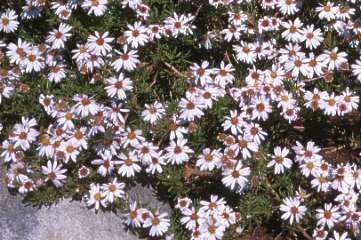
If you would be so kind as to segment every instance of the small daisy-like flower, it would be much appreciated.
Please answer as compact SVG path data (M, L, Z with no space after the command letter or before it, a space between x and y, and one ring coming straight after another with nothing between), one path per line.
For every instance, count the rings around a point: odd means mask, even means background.
M91 14L93 14L98 17L99 16L103 16L107 9L108 0L86 0L82 3L82 7L85 9L89 9L88 12L89 16Z
M51 181L55 186L56 187L61 187L64 183L65 178L66 180L66 175L64 175L67 171L66 169L62 169L62 164L58 164L56 160L52 163L51 161L47 161L47 166L42 166L42 173L46 175L47 175L45 181Z
M148 30L147 32L149 36L150 41L157 40L155 39L160 39L162 38L161 33L162 27L160 25L154 24L152 24L148 26Z
M150 7L144 4L140 4L142 5L137 6L137 11L136 9L137 17L141 19L146 20L149 16Z
M329 229L332 229L335 223L337 223L339 218L341 217L341 215L339 211L339 207L337 206L332 206L332 204L330 203L324 205L324 209L317 209L316 212L317 225L324 227L326 224Z
M297 145L293 147L293 149L298 156L296 157L297 159L295 160L303 162L304 161L311 160L319 162L321 162L322 158L323 157L319 154L318 153L322 150L312 141L308 141L306 147L305 147L300 143L297 141L296 143Z
M308 77L309 78L313 78L315 74L318 76L322 76L324 73L324 69L327 68L327 65L313 54L314 53L310 53L309 56L309 57L304 58L302 61L305 67L302 69L301 70L301 71L303 75Z
M243 167L243 165L241 161L239 161L234 169L229 169L227 168L223 173L222 183L227 187L228 187L232 190L236 190L237 192L241 193L245 186L248 182L248 178L251 173L250 168L248 167Z
M19 161L19 162L14 163L10 165L10 168L7 174L7 178L8 177L10 181L22 182L26 182L24 181L28 180L28 176L25 175L25 165L23 162Z
M256 60L257 55L254 49L253 45L241 41L240 46L235 45L234 44L233 49L236 53L237 60L244 62L248 64L253 64Z
M326 50L325 51L325 52L318 57L320 61L321 61L325 64L328 65L328 69L331 70L340 69L341 65L348 62L347 57L347 53L343 52L338 52L338 47L335 47L332 51Z
M127 46L128 45L124 46L123 52L116 50L115 51L119 56L115 61L111 63L111 66L118 72L123 69L129 71L129 72L133 71L136 67L137 64L140 63L138 52L135 50L129 50L128 52L128 48Z
M106 32L102 34L98 33L100 32L95 31L95 35L90 35L88 38L88 43L89 51L96 55L100 55L100 54L105 56L106 54L112 50L112 47L108 44L110 43L115 39L113 38L107 37L109 36L109 32Z
M180 209L182 212L184 209L188 209L192 203L192 200L190 198L186 197L182 198L178 198L177 201L177 205L176 203L175 208Z
M161 102L156 101L155 103L151 104L145 104L145 108L147 108L142 112L141 116L142 114L143 119L153 125L154 124L165 114L165 110Z
M73 99L76 103L77 102L72 108L72 112L79 116L83 117L82 118L86 117L90 115L94 115L98 112L99 108L98 104L97 104L93 98L94 97L89 97L86 95L80 95L78 94L73 97Z
M29 178L20 183L19 192L19 193L23 194L27 194L26 193L34 191L36 188L35 183L34 185L34 181Z
M104 194L105 193L101 191L101 188L99 184L94 184L93 182L90 186L89 195L87 198L87 204L89 207L93 205L96 211L98 210L100 206L106 207L107 206L106 201Z
M184 138L184 135L188 133L188 131L185 127L181 126L180 127L181 122L175 114L171 119L171 120L169 124L168 128L170 132L169 138L171 139L169 140L180 139Z
M285 107L282 112L281 115L290 123L297 120L298 116L297 113L299 112L300 108L291 106L292 107Z
M158 146L157 146L150 142L144 141L138 147L137 145L137 150L138 156L142 162L142 163L149 164L151 161L152 163L152 158L159 158Z
M281 217L284 220L288 220L288 218L291 225L293 224L293 222L299 223L305 214L307 210L307 208L306 207L301 205L300 201L296 198L292 198L286 197L288 198L283 199L281 206L280 204L280 209L283 213Z
M284 168L289 168L292 166L292 162L291 159L287 158L288 153L289 155L289 151L287 148L275 147L274 150L274 155L272 155L272 159L267 165L267 167L274 167L274 172L275 174L279 174L284 172Z
M337 109L338 111L337 105L339 97L333 93L330 95L325 95L325 97L323 100L322 105L320 105L320 108L324 110L325 114L328 115L335 116L337 113Z
M303 26L303 24L299 18L297 18L292 22L293 21L283 22L281 23L282 27L283 27L286 29L283 33L282 31L282 37L288 41L293 41L291 42L297 43L301 41L302 39L302 34L301 29Z
M301 30L302 36L301 41L305 41L306 45L306 47L312 50L312 49L316 49L319 45L320 46L324 39L321 29L313 29L315 28L313 24L307 26Z
M124 214L125 222L128 226L135 227L139 227L141 226L140 217L140 212L138 208L137 207L137 203L135 202L131 203L130 202L129 209L128 213Z
M90 58L91 56L89 50L89 48L87 44L77 44L77 49L72 50L73 55L72 58L72 59L76 59L75 60L78 64L81 63L87 62Z
M97 171L97 173L101 175L102 176L110 175L114 170L115 169L115 165L119 164L119 161L116 161L112 160L113 157L110 151L106 151L106 152L101 154L100 157L101 157L100 159L96 159L91 161L91 164L96 165L100 166L99 167Z
M2 151L0 156L2 157L0 158L6 162L15 161L13 162L17 161L16 156L16 149L14 145L14 143L7 141L9 140L4 140L2 143L2 148L1 146Z
M7 50L6 54L10 61L10 63L14 63L18 64L26 59L27 56L32 47L31 47L30 43L29 43L25 41L18 37L17 44L11 43L9 43L7 47L8 51Z
M220 68L215 68L213 72L216 74L215 81L217 83L221 85L221 86L225 86L228 84L229 84L233 83L235 76L232 74L235 70L231 64L226 64L222 61L220 65Z
M14 128L13 135L9 139L14 142L14 148L18 148L19 147L24 150L24 151L29 149L30 148L30 144L34 142L39 134L39 132L33 128L31 128L37 124L35 119L28 119L23 117L22 120L22 124L16 125ZM32 125L30 125L26 123L30 123Z
M83 166L80 167L78 171L78 176L80 179L88 177L90 173L90 169L87 167L83 165Z
M133 130L128 127L122 134L121 132L122 137L122 141L123 145L125 148L129 145L133 147L136 147L140 145L140 143L144 141L145 140L143 136L142 135L142 131L140 130Z
M64 43L68 40L71 35L71 33L69 33L72 28L70 25L64 23L60 23L60 24L59 28L54 30L51 32L50 33L46 41L49 44L51 44L51 48L54 49L59 49L64 48Z
M146 169L146 172L151 174L162 173L163 171L162 165L166 165L165 160L163 155L159 155L161 156L152 157L150 161L149 160L148 165Z
M88 146L86 133L87 131L85 127L81 127L80 129L76 129L76 130L72 132L70 141L71 141L76 145L74 146L78 146L84 149L87 149L87 145Z
M74 129L74 125L75 126L73 121L77 118L76 117L71 111L66 111L68 112L59 112L57 118L58 116L57 122L61 128L65 130L69 130Z
M269 113L272 112L272 108L270 104L269 105L269 100L266 98L260 98L256 100L252 107L253 107L252 118L254 119L266 121L268 118Z
M44 68L45 65L43 61L44 61L40 51L35 47L34 47L26 53L26 57L23 62L22 60L22 65L25 69L26 72L29 73L33 71L35 72L39 72L40 70Z
M176 12L175 14L174 12L173 17L167 17L167 18L164 22L165 28L171 30L171 33L173 37L177 37L180 34L186 35L191 34L193 33L191 29L195 27L191 24L192 20L193 22L194 16L189 15L187 16L183 14L179 15Z
M304 95L304 99L306 100L305 106L309 108L312 108L313 111L316 111L320 106L324 104L323 101L323 99L325 99L327 95L327 93L325 92L321 92L316 88L314 88L313 91L314 92L306 91Z
M6 33L14 32L18 27L19 23L17 20L18 15L16 14L14 10L8 9L5 12L0 15L0 31L2 31Z
M203 110L202 112L203 105L199 98L193 97L189 96L191 97L183 98L182 98L179 104L180 110L180 118L184 120L190 121L194 121L195 118L199 118L203 116L204 114Z
M116 102L112 102L110 107L105 107L105 113L106 117L112 121L115 125L125 124L125 119L123 114L128 113L129 113L130 110L125 108L123 108L123 104L119 103L118 105Z
M207 171L211 171L216 168L219 168L220 166L221 155L220 150L217 149L213 150L206 148L207 149L203 149L202 153L198 158L196 164L196 166L200 167L201 172L202 171L206 170Z
M201 86L203 86L208 83L212 83L213 81L212 77L209 75L213 74L214 69L209 69L208 66L209 66L209 62L204 60L200 66L196 63L192 64L194 65L189 68L192 70L194 77L197 84L199 82Z
M73 141L68 141L66 142L62 142L59 148L59 151L62 151L65 155L63 161L64 163L68 163L69 161L70 160L74 162L78 161L77 160L77 158L80 153L79 149L71 142Z
M224 40L228 42L231 42L233 38L236 42L237 41L240 39L241 33L242 28L238 26L233 25L229 25L228 28L224 29L219 33L224 34Z
M244 125L245 124L242 118L237 112L236 110L231 110L230 112L230 116L226 116L225 119L225 120L222 125L224 129L224 131L231 130L232 134L237 135L237 134L241 134L243 133L243 129L242 128Z
M317 189L318 192L323 191L321 192L325 192L329 191L330 187L330 182L327 180L328 176L327 174L323 173L316 173L315 177L311 182L312 187L316 189Z
M62 81L66 76L64 65L54 62L50 67L50 70L48 76L48 80L51 82L58 83Z
M225 201L224 198L220 198L219 196L215 195L211 195L210 197L210 201L206 201L202 200L200 202L201 208L199 209L199 213L211 213L216 212L223 209L225 205Z
M312 237L316 239L314 240L325 240L328 234L328 231L324 230L324 228L316 228L313 232L313 233Z
M118 77L118 78L113 77L106 79L106 83L107 85L105 88L106 91L108 96L112 98L116 98L120 100L122 100L126 99L126 92L132 91L133 89L133 83L131 79L129 78L124 77L123 73L120 73Z
M134 25L128 25L128 29L130 30L124 32L124 36L128 38L127 39L128 44L130 44L132 48L138 48L138 46L144 46L149 40L147 34L146 36L147 30L147 28L143 26L141 22L135 22Z
M181 223L185 225L185 228L191 231L195 229L201 220L199 215L193 206L191 209L187 208L182 208L181 211L183 216L182 217L180 221L181 221Z
M339 96L339 104L342 103L344 103L346 107L346 111L349 112L358 108L359 100L360 99L359 96L353 95L355 94L351 91L350 90L348 86L344 91L343 91L341 96Z
M158 212L152 213L151 211L150 214L149 218L143 223L143 227L146 228L150 227L149 234L150 236L154 237L158 237L164 235L165 231L166 233L167 231L170 226L170 221L167 217L168 214L167 213L163 213L159 214Z
M212 219L205 219L200 226L199 231L201 232L203 240L204 239L210 239L214 240L218 239L222 239L225 231L225 226L223 225L218 221L216 221Z
M292 15L299 11L298 5L298 1L296 0L277 0L277 6L280 10L282 14L287 15Z
M134 176L136 172L140 172L141 171L141 167L137 164L139 161L139 160L135 152L133 151L128 153L128 156L122 153L119 156L120 160L121 159L120 163L121 165L118 170L118 174L124 177L125 176L129 178Z
M113 181L107 184L103 184L101 187L102 190L106 201L113 203L116 198L123 198L124 196L124 188L125 184L117 181L117 178L114 178Z
M185 162L189 161L189 154L192 154L193 152L194 151L187 146L186 147L187 140L185 139L179 139L176 141L171 141L169 146L165 149L167 152L165 156L165 157L167 160L169 162L174 165L174 164L179 165Z
M251 123L245 125L244 133L246 137L247 138L259 145L264 140L267 135L267 133L261 128L259 124L251 122Z
M305 159L303 163L299 167L301 168L301 172L305 177L309 177L311 175L316 177L319 172L320 162L314 159L310 158L311 159Z
M238 142L232 145L231 148L235 150L235 153L241 155L243 159L246 159L251 158L251 152L257 152L258 150L258 146L255 142L251 140L249 136L243 136L245 137L239 136L238 141Z
M319 18L321 19L325 19L329 21L335 19L338 12L338 7L334 6L334 3L328 1L325 5L321 4L315 9L319 14Z

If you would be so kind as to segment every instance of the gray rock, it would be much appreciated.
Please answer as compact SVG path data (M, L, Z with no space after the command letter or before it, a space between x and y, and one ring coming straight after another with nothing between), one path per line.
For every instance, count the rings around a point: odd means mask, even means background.
M167 212L169 217L172 213L172 210L169 204L161 201L157 198L156 193L152 186L148 185L145 185L137 184L129 189L129 197L133 200L137 201L138 202L143 206L147 208L156 208L160 210L160 212Z
M113 213L99 211L96 215L96 213L86 208L83 203L75 201L72 202L66 199L54 206L49 208L43 208L36 214L37 223L29 234L26 239L31 240L78 240L98 239L105 240L134 240L138 238L129 232L125 231L120 218Z
M0 166L0 224L0 240L22 240L26 239L25 237L29 234L38 223L37 219L35 216L39 209L24 206L21 201L23 199L19 196L10 195L5 184L3 180L5 175L5 170L3 166Z
M34 208L30 206L25 206L22 202L22 197L19 195L10 195L3 181L0 182L0 239L3 240L98 240L133 240L140 239L125 229L119 216L113 213L99 211L97 214L86 208L85 203L64 199L57 204L50 207ZM151 187L143 186L138 184L131 188L130 193L131 198L139 200L144 206L158 208L171 214L171 208L166 204L159 202L155 196L154 191ZM1 167L0 178L3 179L5 174L4 167Z

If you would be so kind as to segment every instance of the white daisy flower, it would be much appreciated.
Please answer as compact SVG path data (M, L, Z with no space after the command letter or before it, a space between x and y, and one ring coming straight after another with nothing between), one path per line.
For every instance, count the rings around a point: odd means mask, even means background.
M238 193L242 193L243 190L245 186L248 182L248 177L250 176L251 172L250 168L248 167L244 167L241 161L238 161L238 162L235 168L233 169L226 168L226 169L223 173L222 183L227 187L228 187L232 190L236 190Z
M63 186L65 179L67 178L66 175L64 175L67 171L66 169L62 169L63 164L58 164L57 161L54 161L53 164L50 160L47 162L47 166L42 166L42 173L46 175L47 175L45 181L50 181L56 186L54 187L59 187Z
M275 174L279 174L284 172L284 168L290 168L292 165L292 160L286 157L289 153L289 149L285 148L282 149L281 147L275 147L274 150L274 155L272 155L272 159L267 165L267 167L274 167L274 172Z
M338 219L342 216L341 215L339 211L339 207L337 206L332 206L332 203L325 203L324 208L325 209L316 209L317 214L316 212L317 225L324 227L326 224L329 229L332 229L335 223L338 223Z
M82 4L82 6L84 9L88 9L88 15L93 14L98 17L99 16L103 16L107 9L108 0L85 0Z
M17 15L15 11L11 9L7 9L5 12L0 15L0 31L2 31L6 33L10 33L15 31L18 27L19 23L17 20L18 15Z
M121 165L118 170L118 174L124 177L124 176L128 178L133 177L136 175L134 174L141 171L141 167L137 164L139 161L139 160L135 152L133 151L132 151L128 153L128 156L122 153L119 156L120 160L121 158L120 165Z
M289 220L290 223L292 226L293 222L299 223L305 214L307 210L307 208L306 207L301 205L300 201L296 198L292 198L286 197L288 198L283 199L281 206L280 204L280 209L283 213L281 217L284 220L290 219Z
M152 237L158 237L164 235L165 231L166 233L167 231L170 226L170 221L167 217L168 214L167 213L163 213L159 214L158 212L154 213L150 212L150 215L148 219L144 222L143 227L146 228L150 227L149 234Z
M106 201L104 194L104 193L101 189L100 185L92 183L90 186L89 195L87 198L87 202L86 202L89 207L93 205L96 211L98 210L100 206L106 207L107 206Z
M126 44L123 49L123 52L116 50L115 51L119 56L115 61L111 63L111 66L118 72L123 69L130 72L134 70L136 67L136 65L140 63L138 52L135 50L129 50L128 52L128 48Z
M188 162L190 157L189 158L189 154L194 154L193 150L186 146L187 140L185 139L179 139L175 141L171 141L169 146L165 149L167 153L166 153L165 157L167 161L173 165L175 165L173 164L179 165L185 162Z
M72 28L70 25L64 23L60 23L60 25L58 29L56 29L49 33L49 35L46 40L47 43L50 44L52 49L60 49L64 48L64 43L70 38L71 34L72 33L69 33Z
M123 73L120 73L118 77L118 78L113 77L106 79L106 83L107 85L105 88L106 91L108 96L112 98L116 98L120 100L123 100L127 98L126 93L127 92L131 92L133 89L133 83L131 79L126 77L124 77Z
M161 103L157 101L152 104L145 104L145 108L147 108L142 112L141 116L143 117L144 121L146 121L153 125L154 124L163 116L165 115L165 110L162 103Z
M117 181L117 178L114 178L112 182L105 184L104 183L101 187L102 190L106 201L113 203L115 199L124 197L124 190L125 184Z
M128 44L130 44L132 48L137 48L140 46L144 46L149 40L148 36L147 35L147 28L141 24L143 23L141 22L135 22L134 25L132 25L128 24L128 28L129 30L124 32L124 36L128 38L127 39Z
M106 32L102 34L98 33L100 32L95 31L95 35L90 35L88 38L88 47L90 52L96 55L102 55L104 56L112 50L112 48L109 43L110 43L115 39L108 37L110 32Z

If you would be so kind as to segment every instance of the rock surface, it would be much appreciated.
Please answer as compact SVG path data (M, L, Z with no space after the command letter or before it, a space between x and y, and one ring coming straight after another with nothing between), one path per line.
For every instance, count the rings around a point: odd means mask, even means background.
M0 187L0 239L3 240L133 240L140 239L125 229L120 218L113 213L100 211L96 214L85 207L85 204L77 201L71 201L67 199L61 201L56 205L49 208L43 207L39 209L23 205L21 196L10 195L3 181L1 180ZM136 185L130 192L131 197L139 200L144 204L151 207L161 207L162 211L171 211L168 205L158 202L155 197L151 188ZM0 179L4 178L4 168L1 166Z

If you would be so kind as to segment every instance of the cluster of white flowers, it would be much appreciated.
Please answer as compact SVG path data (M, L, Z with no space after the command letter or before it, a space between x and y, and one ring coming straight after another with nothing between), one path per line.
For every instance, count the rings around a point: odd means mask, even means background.
M315 217L317 221L317 227L314 231L314 237L317 239L326 239L329 232L325 229L332 230L336 223L343 223L350 226L357 226L361 220L361 213L357 207L357 203L361 186L361 169L355 164L346 163L346 164L341 163L334 165L326 161L320 153L321 149L310 140L305 147L301 143L297 142L293 149L295 153L295 160L299 165L300 171L303 176L309 180L309 185L317 192L329 192L333 191L337 193L333 203L324 203L323 207L316 210ZM308 209L301 204L307 201L311 194L301 189L296 195L296 197L284 199L280 209L283 212L282 219L289 220L291 225L294 222L300 222ZM279 168L283 172L283 167L286 166L286 161L292 163L286 157L288 150L282 155L275 159L275 173Z
M37 45L19 38L16 43L0 41L0 48L11 67L0 72L0 104L3 97L9 98L18 92L26 92L26 86L17 88L22 76L44 73L51 84L61 84L70 74L69 58L74 61L78 72L89 77L91 84L101 83L109 101L99 102L96 97L79 92L70 100L43 93L39 94L38 102L51 120L47 126L38 126L39 119L24 117L10 131L7 139L2 142L1 159L9 165L6 181L9 188L17 189L22 194L35 191L49 182L59 189L66 183L70 167L77 166L78 179L86 178L93 172L105 180L101 183L92 183L84 198L88 206L97 209L106 208L117 200L126 200L126 184L140 174L151 175L162 174L164 166L189 164L199 171L220 174L223 186L242 197L247 191L252 174L251 163L261 151L269 134L262 126L271 116L280 117L275 120L291 125L302 119L302 115L308 108L328 116L344 118L359 108L359 97L351 86L361 81L360 37L361 29L359 4L352 1L330 1L318 4L313 11L315 21L299 17L305 1L287 0L260 0L257 4L263 14L256 19L246 9L251 0L209 0L209 4L226 12L227 25L219 29L208 29L196 45L207 51L222 43L229 47L222 61L214 63L209 59L189 63L188 72L181 72L169 63L163 63L169 73L186 80L189 87L178 101L176 112L170 117L164 146L129 123L126 118L134 111L152 130L168 112L168 102L155 101L147 104L140 110L125 107L134 89L133 75L142 63L141 50L158 41L198 37L194 32L200 28L195 23L198 13L174 13L157 24L146 21L153 9L141 0L124 0L115 3L132 10L137 20L128 24L121 37L112 36L112 31L94 32L83 42L76 43L76 49L68 49L67 43L73 36L73 27L68 19L82 8L88 15L99 18L109 10L108 0L70 0L65 1L51 1L51 8L61 22L56 29L50 29L43 43ZM321 240L332 234L334 239L347 239L347 232L341 234L333 230L336 223L357 228L361 220L357 205L361 182L361 170L356 163L331 163L324 158L319 147L308 138L304 146L298 140L292 148L271 143L275 147L272 154L266 155L267 165L276 177L297 166L302 177L308 181L310 191L301 190L280 202L280 217L291 224L301 222L307 213L306 203L310 194L332 193L336 196L332 202L323 203L313 214L316 221L313 238ZM240 219L240 215L226 203L224 198L212 194L209 201L201 201L199 209L193 206L190 198L180 198L176 207L182 213L181 222L192 234L192 239L210 240L222 238L226 230ZM219 147L202 146L200 153L191 148L189 137L197 130L197 124L224 97L230 98L234 106L224 118L218 134ZM132 201L125 222L132 227L149 229L149 236L158 237L167 233L171 223L166 213L137 207L137 203ZM0 12L0 33L13 35L21 23L17 20L30 21L42 17L46 4L39 0L27 0L19 17L13 9ZM28 166L27 155L34 151L43 164L39 170ZM78 167L79 156L90 149L97 154L85 164ZM341 75L346 89L332 88L323 89ZM337 38L336 45L332 43L332 37ZM105 68L110 74L102 74ZM347 41L339 45L337 41Z
M184 225L186 229L192 232L192 239L222 239L223 236L226 229L240 220L240 213L236 212L228 206L223 198L220 198L216 195L210 195L210 201L200 201L201 208L197 209L192 205L192 201L189 197L182 198L178 198L176 208L181 212L182 216L180 221Z
M164 235L167 231L170 226L170 221L167 217L169 213L162 213L158 210L150 210L146 208L138 208L136 201L129 205L129 212L123 215L124 218L127 225L136 228L142 228L149 229L149 236L154 237L158 237Z

